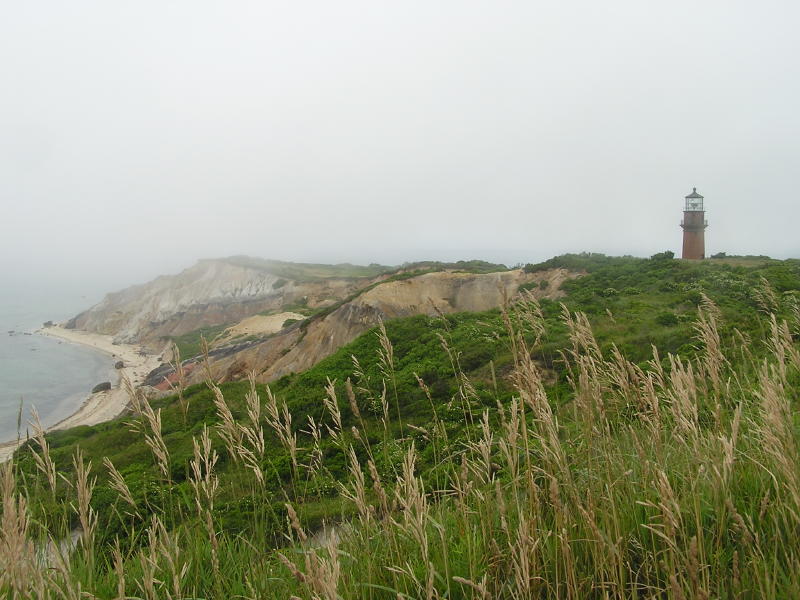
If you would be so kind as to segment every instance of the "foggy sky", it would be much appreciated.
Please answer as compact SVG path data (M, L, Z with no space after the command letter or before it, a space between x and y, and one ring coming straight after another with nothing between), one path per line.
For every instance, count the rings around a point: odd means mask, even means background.
M800 173L800 80L797 2L764 1L576 2L432 0L364 1L51 1L5 2L0 20L0 271L4 283L25 279L117 288L189 266L198 258L242 254L298 261L396 264L419 259L484 259L514 264L582 250L644 256L667 249L680 252L682 198L695 186L707 198L707 251L799 257L797 180Z

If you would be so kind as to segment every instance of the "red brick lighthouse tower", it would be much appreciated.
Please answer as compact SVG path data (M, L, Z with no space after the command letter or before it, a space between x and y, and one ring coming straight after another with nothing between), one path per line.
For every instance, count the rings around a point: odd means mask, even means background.
M704 231L708 224L705 219L705 215L702 196L696 192L694 187L692 193L685 197L684 217L680 225L684 229L683 238L682 259L705 259Z

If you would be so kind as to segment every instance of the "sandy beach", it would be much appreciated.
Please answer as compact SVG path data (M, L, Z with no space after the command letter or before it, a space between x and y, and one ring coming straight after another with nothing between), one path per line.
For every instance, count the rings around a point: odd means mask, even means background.
M49 428L48 431L69 428L81 425L94 425L111 419L122 413L128 403L128 395L121 385L123 377L127 377L135 386L141 385L148 373L161 364L157 355L144 354L139 346L114 344L110 336L63 328L59 325L40 329L35 333L54 337L68 342L89 346L108 354L116 361L123 361L124 367L118 370L118 379L110 390L89 395L76 412ZM0 462L8 460L18 445L16 441L0 444Z

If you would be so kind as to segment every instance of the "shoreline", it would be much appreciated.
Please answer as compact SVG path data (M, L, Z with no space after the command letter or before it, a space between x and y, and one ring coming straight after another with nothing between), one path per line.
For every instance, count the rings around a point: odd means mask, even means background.
M73 413L45 430L49 431L66 429L82 425L93 425L110 420L120 415L128 405L129 400L127 392L120 386L125 375L135 387L142 384L148 373L160 365L159 356L144 353L140 347L126 344L114 344L111 336L64 328L60 324L36 330L36 334L52 337L71 343L87 346L110 356L114 359L123 361L124 367L118 370L117 381L113 382L110 390L87 395ZM0 463L7 461L25 439L5 441L0 444Z

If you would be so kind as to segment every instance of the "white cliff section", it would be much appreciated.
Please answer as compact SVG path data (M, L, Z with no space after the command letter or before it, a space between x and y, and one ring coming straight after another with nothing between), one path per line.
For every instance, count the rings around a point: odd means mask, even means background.
M273 288L279 277L265 271L236 265L220 260L203 260L176 275L161 276L149 283L133 286L119 292L108 294L104 300L76 318L74 324L76 328L115 336L120 341L132 340L150 324L161 322L192 307L216 302L225 303L283 295L292 288L292 281L277 290Z

